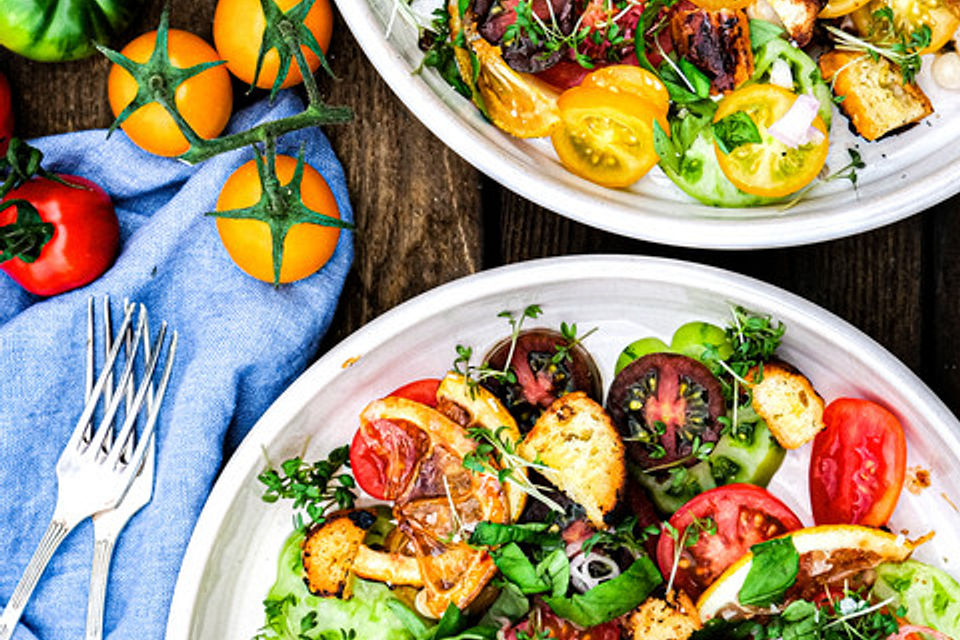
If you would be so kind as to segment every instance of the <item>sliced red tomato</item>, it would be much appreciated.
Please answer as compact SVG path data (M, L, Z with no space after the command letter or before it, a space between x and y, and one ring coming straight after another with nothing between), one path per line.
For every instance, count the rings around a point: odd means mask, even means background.
M350 449L350 462L353 475L361 489L375 498L383 500L395 500L408 485L420 459L428 447L428 437L418 426L400 421L379 420L362 424L354 436Z
M666 120L651 103L635 95L615 92L600 88L579 86L565 91L558 100L562 124L550 135L553 145L563 165L574 174L603 186L626 187L643 177L658 161L653 142L653 123L656 118L664 130L669 129Z
M415 381L407 384L393 391L389 396L405 398L431 407L436 409L437 403L437 393L440 383L439 379L430 378Z
M669 524L676 530L678 537L685 540L683 546L666 530L658 540L657 558L662 573L668 577L673 569L676 548L681 546L674 584L696 600L719 575L748 551L753 545L800 528L802 524L797 516L781 501L764 489L750 484L731 484L702 493L688 502L671 517ZM715 533L709 533L696 526L694 519L711 530L715 525ZM692 536L696 536L694 545L687 546Z
M868 400L844 398L833 401L826 407L823 418L826 426L814 439L809 475L810 493L815 524L854 524L881 526L887 522L896 505L904 482L906 458L906 444L903 430L897 418L882 406Z

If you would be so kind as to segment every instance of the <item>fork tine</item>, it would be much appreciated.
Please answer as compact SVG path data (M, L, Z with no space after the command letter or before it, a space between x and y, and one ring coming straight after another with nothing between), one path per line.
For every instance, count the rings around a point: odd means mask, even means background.
M110 469L118 462L123 444L130 435L136 422L137 417L144 402L149 385L154 373L159 357L163 350L163 345L167 327L165 321L161 325L154 343L153 352L144 366L143 376L135 397L132 411L126 416L122 427L116 435L115 442L120 444L112 448L106 459L106 463ZM148 435L145 430L140 439L142 443ZM141 336L139 332L134 341L139 343Z
M123 394L118 392L114 394L104 413L99 426L90 445L95 452L104 447L108 434L114 432L112 424L116 416L119 405L123 398ZM129 381L132 376L140 339L144 328L145 313L140 313L134 347L131 356L126 362L117 389L122 389ZM114 350L118 351L124 341L117 339L114 344Z
M90 398L94 382L94 297L89 297L87 307L87 332L85 356L85 388L84 403L88 402Z
M73 432L64 449L64 453L70 452L79 447L83 440L85 429L90 422L97 405L101 393L106 382L107 375L113 367L119 352L119 342L114 344L105 361L104 366L90 394L90 398L86 403ZM121 329L126 330L132 320L132 310L126 314Z
M123 474L136 473L146 453L148 447L152 441L151 439L171 374L178 343L178 333L174 330L168 347L164 369L160 383L156 390L152 409L148 413L147 420L133 456Z
M105 353L112 349L113 343L112 322L112 318L109 295L105 295L103 299L103 309L104 323L103 327L104 335L104 345ZM113 383L113 367L110 367L103 394L105 405L109 404L112 400L114 390Z

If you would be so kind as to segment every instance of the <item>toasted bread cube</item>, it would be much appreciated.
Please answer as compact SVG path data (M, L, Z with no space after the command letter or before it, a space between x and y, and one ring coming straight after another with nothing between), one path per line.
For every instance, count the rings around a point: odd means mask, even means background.
M748 372L746 380L752 383L752 405L757 414L764 419L775 438L785 449L795 449L813 439L825 426L823 420L824 402L806 377L790 365L777 362L764 365L761 372L760 367L754 367Z
M711 93L730 92L751 78L754 70L754 63L750 40L749 21L744 11L727 9L709 11L688 3L674 9L670 23L671 35L678 54L702 71L711 81Z
M839 106L851 121L858 133L870 142L896 129L917 122L934 112L929 99L916 83L904 84L900 70L889 61L882 57L875 60L863 53L834 50L820 56L819 65L824 79L832 84L835 95L843 98Z
M313 526L302 544L302 559L305 572L305 582L310 592L318 596L348 599L352 596L350 581L354 561L366 535L366 531L377 518L373 513L365 510L342 511L332 514L323 522Z
M679 598L675 598L672 593L664 600L657 598L649 598L628 617L626 625L632 632L631 637L635 640L686 640L702 626L696 607L685 593L680 592Z
M806 46L812 38L817 16L826 3L819 0L766 0L780 19L792 39L801 47Z
M537 461L550 468L540 472L571 499L585 509L588 520L598 528L606 528L604 517L617 506L626 481L625 452L623 442L609 417L601 406L581 391L562 396L543 413L517 450L520 456L531 462Z

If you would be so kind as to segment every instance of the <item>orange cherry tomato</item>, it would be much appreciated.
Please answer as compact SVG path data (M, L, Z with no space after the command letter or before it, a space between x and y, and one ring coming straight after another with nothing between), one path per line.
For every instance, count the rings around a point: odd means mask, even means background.
M271 231L267 223L253 219L238 219L218 217L216 223L220 237L227 251L239 268L253 277L266 282L274 283ZM286 283L302 279L316 272L332 257L338 243L340 228L306 223L293 225L283 242L283 256L279 282ZM262 191L256 163L252 160L237 169L226 181L218 197L217 210L222 211L248 207L259 201ZM305 165L301 187L301 200L310 210L339 219L339 210L333 194L323 176L309 165ZM293 176L297 161L294 157L277 155L276 160L276 172L281 184L288 184Z
M177 89L175 95L176 106L186 121L200 137L207 139L217 137L229 121L232 108L232 89L228 72L221 66L208 69L182 83ZM149 103L131 114L121 126L134 143L147 151L158 155L170 157L182 155L190 146L173 119L159 103ZM198 36L182 30L170 29L168 36L169 59L175 67L184 68L220 59L215 50ZM113 64L108 77L109 104L115 117L136 97L138 88L134 78L122 67ZM134 39L120 52L135 62L146 62L154 51L157 31L151 31Z
M228 69L238 78L248 84L252 84L266 22L260 0L219 0L214 14L213 35L215 46L221 57L226 60ZM322 51L326 53L331 39L333 19L329 0L315 0L304 21L305 25L317 41ZM260 88L271 88L279 70L279 57L276 49L271 49L265 55L256 86ZM292 59L290 67L281 85L285 88L301 83L303 79L296 61ZM314 72L320 65L320 59L305 46L301 47L309 67ZM275 0L278 7L285 11L298 4L299 0Z
M648 101L633 94L592 87L578 86L565 91L557 101L562 123L551 136L552 143L563 165L574 174L601 185L612 187L625 187L634 183L649 171L658 161L653 142L653 123L656 118L664 130L669 130L666 118Z
M715 122L742 110L754 121L763 142L742 145L725 154L715 142L715 152L722 171L733 184L746 193L768 197L782 197L798 191L816 178L825 163L829 147L827 129L818 115L811 124L823 134L821 139L793 148L786 145L770 135L766 130L787 113L797 98L796 94L779 86L770 84L757 84L744 87L729 94L721 101L714 118Z
M669 94L663 82L651 72L643 68L632 65L611 65L592 72L583 79L582 86L606 89L615 93L625 93L635 95L646 100L664 116L668 113L670 103Z

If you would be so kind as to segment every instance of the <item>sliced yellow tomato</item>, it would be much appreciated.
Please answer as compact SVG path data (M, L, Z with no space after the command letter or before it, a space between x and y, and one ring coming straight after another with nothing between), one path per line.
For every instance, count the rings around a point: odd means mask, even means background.
M909 38L911 34L926 24L932 30L930 45L921 50L921 54L931 53L937 51L950 41L960 24L960 10L952 0L873 0L853 12L850 16L861 35L884 37L889 29L888 20L875 18L874 13L888 6L892 10L897 31Z
M744 144L725 154L715 142L715 152L722 171L733 184L746 193L768 197L781 197L796 192L816 178L825 163L829 146L827 130L819 116L811 123L823 134L821 140L802 145L796 148L789 147L770 135L766 129L786 114L797 98L797 94L776 85L758 84L744 87L726 96L720 103L714 118L715 122L737 112L745 112L757 126L763 142Z
M670 103L669 94L664 84L656 75L645 69L632 65L613 65L607 67L603 67L587 75L582 82L580 86L601 88L618 93L626 93L635 95L650 102L656 109L664 115L668 112Z
M658 161L653 142L653 121L658 119L664 131L669 129L666 118L648 101L631 94L593 87L578 86L565 91L558 100L561 124L551 135L552 143L563 165L574 174L601 185L612 187L630 186L648 172Z
M819 14L819 18L833 18L847 15L853 12L868 3L871 0L829 0L827 4Z
M724 9L728 9L732 10L745 8L753 4L754 0L693 0L694 4L703 9L714 11Z

